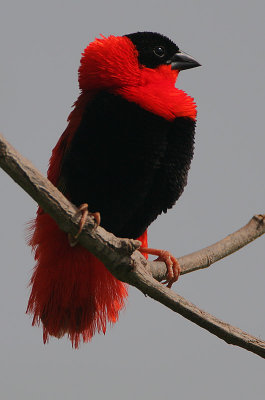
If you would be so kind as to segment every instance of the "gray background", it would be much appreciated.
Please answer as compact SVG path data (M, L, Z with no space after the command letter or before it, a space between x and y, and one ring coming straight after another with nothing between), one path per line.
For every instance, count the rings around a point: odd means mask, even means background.
M52 148L65 128L71 105L78 95L77 70L82 49L98 35L121 34L142 30L158 31L169 36L183 49L200 61L203 67L180 73L178 86L194 96L198 104L196 151L187 189L175 208L158 219L149 229L150 245L168 249L176 255L182 255L212 243L246 223L254 213L264 212L264 72L265 68L264 43L264 1L150 1L35 1L1 1L0 24L1 57L0 70L0 130L19 151L26 156L45 174ZM1 399L136 399L192 399L265 399L265 369L264 360L248 352L228 345L205 331L131 288L127 308L116 325L75 352L68 341L52 339L48 345L43 346L41 328L31 327L31 320L25 313L28 295L27 285L33 265L33 257L25 242L25 223L35 214L36 204L0 170L1 204L1 275L0 286L1 328L1 362L0 383ZM265 298L264 237L241 251L208 270L183 276L173 289L209 312L265 340Z

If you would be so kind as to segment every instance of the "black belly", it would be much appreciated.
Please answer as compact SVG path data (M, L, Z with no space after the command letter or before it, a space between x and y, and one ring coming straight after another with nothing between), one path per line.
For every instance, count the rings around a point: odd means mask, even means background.
M67 195L72 202L78 206L83 203L88 203L90 212L100 211L101 215L101 225L107 230L121 237L138 238L157 216L173 206L181 194L187 182L187 175L193 154L195 122L188 118L177 118L171 122L161 117L144 110L134 103L129 102L121 97L105 92L101 92L87 106L80 125L74 137L70 148L64 158L61 173Z

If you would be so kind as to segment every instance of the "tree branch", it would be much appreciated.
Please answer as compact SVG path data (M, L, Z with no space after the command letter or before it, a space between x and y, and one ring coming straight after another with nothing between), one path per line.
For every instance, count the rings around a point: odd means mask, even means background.
M123 281L135 286L145 294L151 297L227 342L246 349L265 358L265 342L245 332L222 321L200 309L185 299L161 284L157 281L165 278L166 268L165 264L161 262L147 262L140 252L134 251L140 247L140 242L135 240L117 238L100 227L93 229L93 220L89 218L80 237L80 243L101 260L114 276ZM76 213L77 209L27 160L23 157L0 135L0 166L48 213L49 213L63 231L75 234L79 227ZM265 232L265 215L256 215L244 227L220 241L204 249L183 257L179 258L182 274L206 267L244 246L261 235Z

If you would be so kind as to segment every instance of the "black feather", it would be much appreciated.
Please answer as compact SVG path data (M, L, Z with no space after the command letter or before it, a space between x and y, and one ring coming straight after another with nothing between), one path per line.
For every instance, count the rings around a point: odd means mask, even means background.
M78 206L83 203L88 203L90 212L100 211L101 215L101 225L106 229L121 237L138 238L157 216L173 206L182 193L187 181L187 175L193 155L195 121L185 117L177 118L171 122L143 109L136 104L128 101L117 95L102 91L87 106L84 112L81 123L74 137L69 150L64 159L61 172L61 177L65 183L67 194L72 202Z

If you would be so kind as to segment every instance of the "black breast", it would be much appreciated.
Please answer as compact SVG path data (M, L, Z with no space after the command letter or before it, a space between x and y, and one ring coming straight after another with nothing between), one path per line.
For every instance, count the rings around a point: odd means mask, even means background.
M144 110L136 104L128 101L119 96L105 92L100 92L87 106L80 125L74 137L69 150L64 158L61 173L61 177L65 184L66 192L71 201L78 206L83 203L88 203L90 212L101 212L102 226L116 235L121 237L138 238L155 218L162 212L172 207L181 194L187 182L187 175L193 154L195 122L188 118L177 118L172 122L168 121L161 117Z

